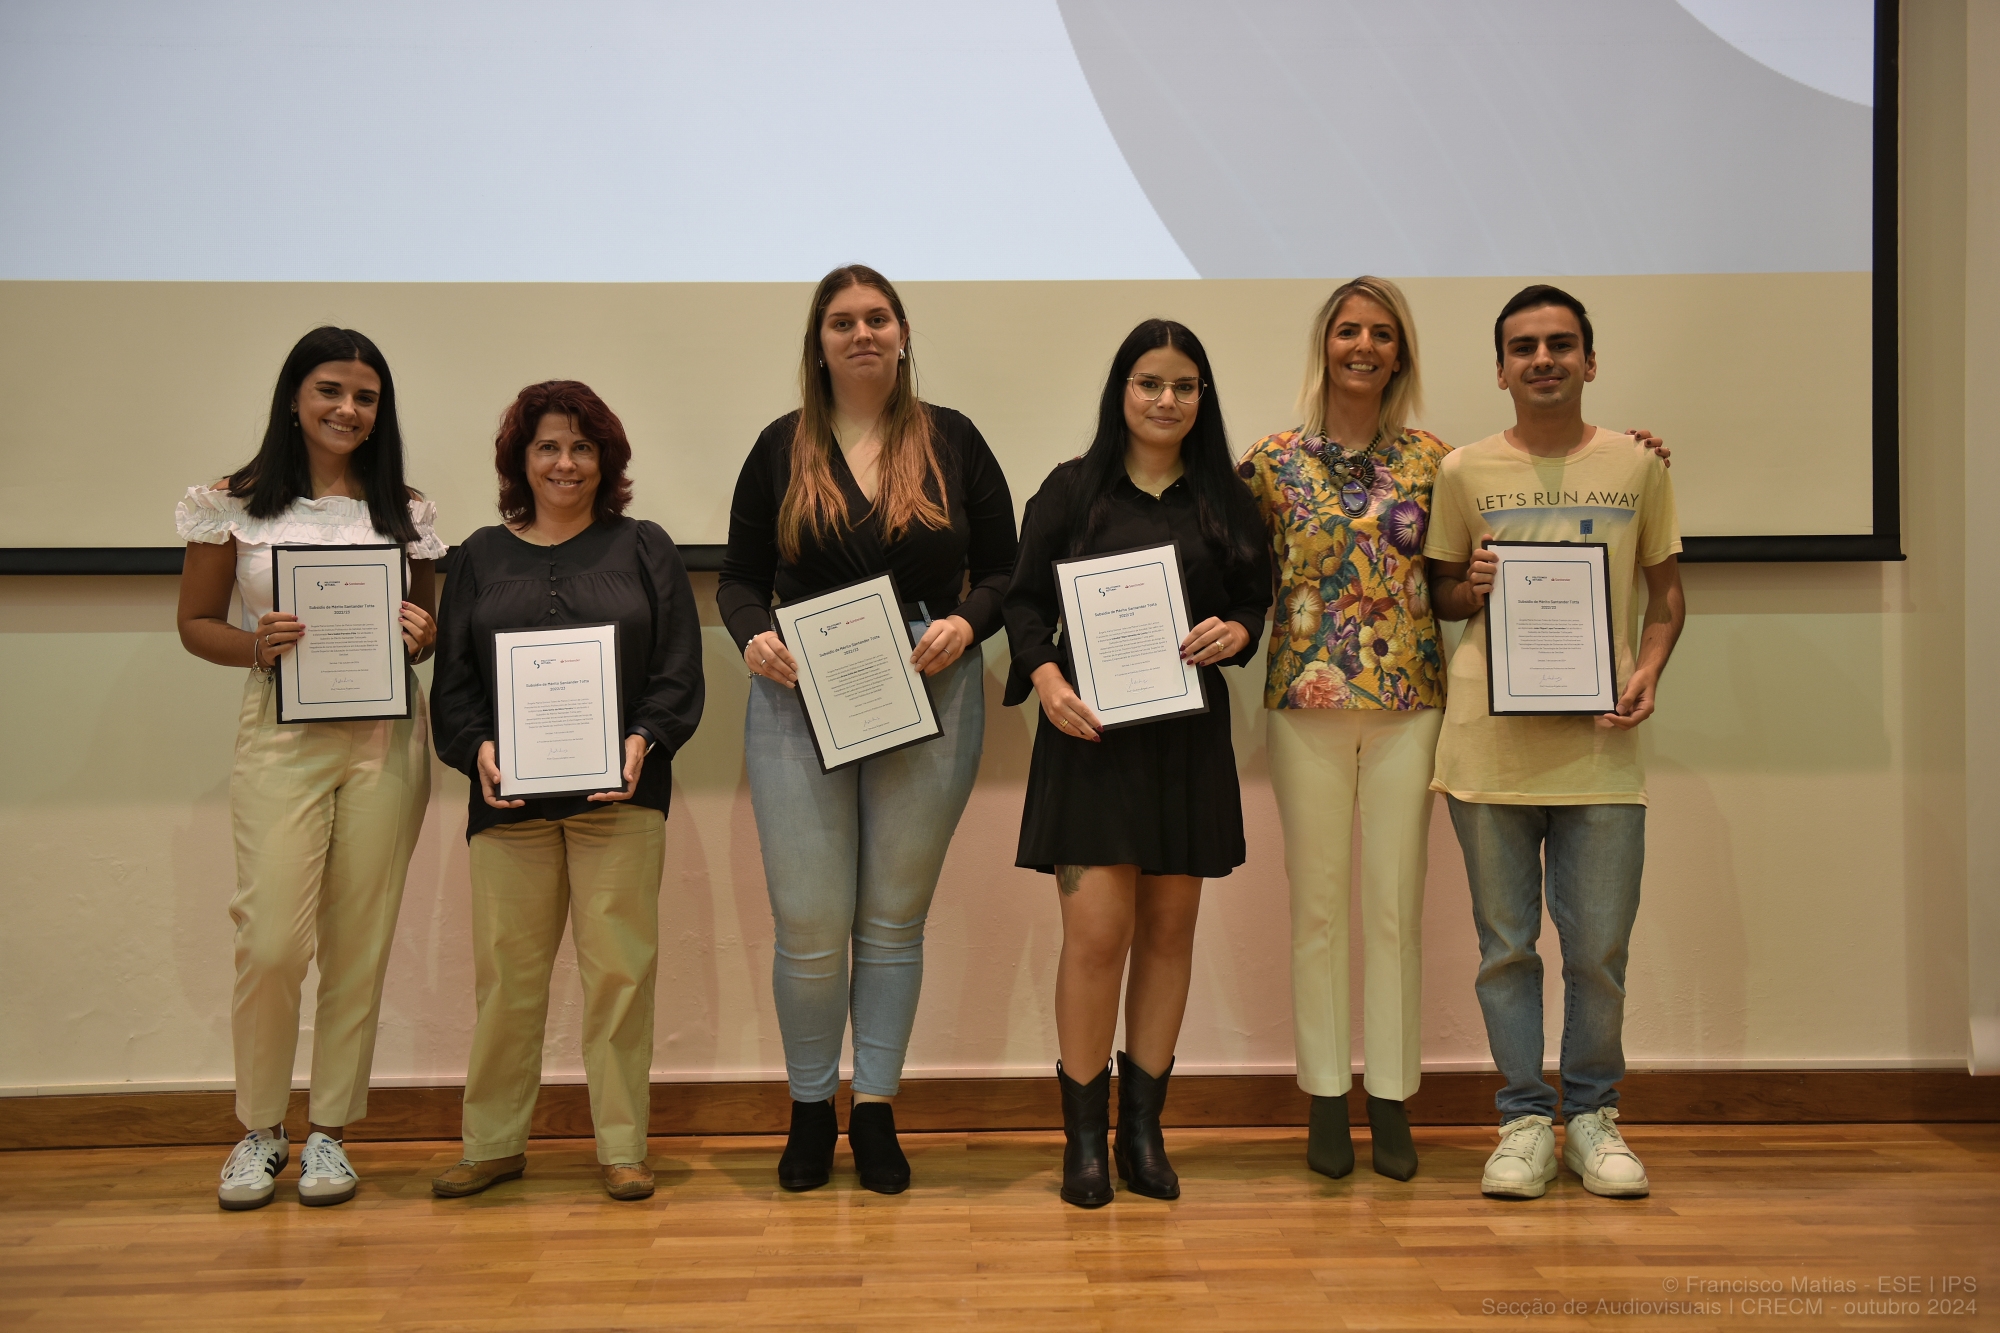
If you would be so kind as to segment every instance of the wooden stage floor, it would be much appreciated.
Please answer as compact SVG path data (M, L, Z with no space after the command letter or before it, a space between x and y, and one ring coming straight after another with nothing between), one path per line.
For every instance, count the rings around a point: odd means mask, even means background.
M906 1135L917 1184L894 1199L860 1191L843 1148L832 1186L796 1197L774 1187L777 1138L655 1139L660 1192L644 1204L615 1204L600 1193L588 1143L560 1139L533 1144L528 1177L467 1201L433 1200L427 1180L459 1156L456 1143L358 1143L362 1193L348 1206L307 1210L295 1203L296 1156L269 1208L224 1214L212 1200L223 1151L209 1147L0 1153L0 1325L10 1329L203 1330L784 1328L857 1330L955 1328L1164 1330L1837 1327L2000 1328L2000 1124L1859 1126L1635 1126L1630 1135L1655 1184L1646 1201L1599 1200L1566 1171L1543 1201L1498 1202L1477 1192L1491 1131L1420 1128L1421 1175L1401 1185L1361 1169L1341 1183L1307 1173L1298 1130L1181 1130L1169 1134L1185 1195L1172 1205L1127 1196L1095 1213L1063 1207L1055 1193L1059 1134L1018 1133Z

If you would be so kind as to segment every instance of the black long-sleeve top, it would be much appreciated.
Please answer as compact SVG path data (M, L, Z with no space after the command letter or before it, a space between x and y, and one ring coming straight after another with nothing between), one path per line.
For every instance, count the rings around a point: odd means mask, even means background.
M1186 585L1191 626L1214 616L1241 624L1250 635L1245 649L1217 666L1240 666L1254 655L1273 596L1269 556L1260 521L1246 490L1241 506L1231 506L1230 519L1250 532L1259 558L1232 568L1201 533L1195 499L1185 479L1176 480L1155 499L1121 474L1113 486L1107 519L1078 557L1174 543ZM1070 525L1075 491L1081 481L1081 460L1071 460L1055 468L1025 508L1016 572L1003 602L1012 658L1004 704L1017 706L1032 692L1032 673L1044 663L1058 663L1068 677L1072 670L1055 638L1060 611L1060 594L1054 572L1055 560L1072 558Z
M831 466L847 502L850 522L823 539L805 538L797 561L782 560L778 548L778 515L790 482L791 444L798 414L794 412L770 424L759 436L741 470L732 503L728 544L717 592L718 607L738 649L770 628L773 591L781 604L892 571L901 597L910 603L923 602L933 620L954 613L964 618L981 641L1002 627L1001 602L1014 566L1017 542L1012 503L1004 473L977 428L960 413L928 404L944 489L940 498L935 480L926 480L926 494L945 503L951 526L936 530L914 520L893 543L838 449L832 452ZM970 589L960 599L969 569Z
M434 745L442 760L471 778L467 839L495 825L535 819L555 820L606 808L581 796L530 798L519 808L495 809L483 799L476 763L481 743L494 739L494 636L497 631L609 622L618 624L621 733L642 735L656 747L645 760L631 803L667 812L671 787L671 759L693 734L701 717L705 694L698 613L682 558L668 534L655 523L623 517L601 521L554 547L529 543L502 526L482 527L452 552L438 619L436 663L430 700Z

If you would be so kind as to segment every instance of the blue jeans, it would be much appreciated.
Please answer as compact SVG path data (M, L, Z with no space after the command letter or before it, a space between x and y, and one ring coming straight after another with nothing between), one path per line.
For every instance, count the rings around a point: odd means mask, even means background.
M925 682L944 734L938 739L868 759L830 774L822 772L795 692L759 677L753 678L745 729L746 762L776 933L773 984L792 1098L807 1102L829 1099L837 1090L843 1036L852 1012L855 1091L888 1097L897 1092L922 983L924 924L950 842L976 776L983 742L985 671L976 649Z
M1526 1115L1556 1116L1557 1094L1543 1078L1543 963L1537 951L1543 893L1557 929L1563 962L1564 1016L1560 1062L1563 1119L1618 1104L1617 1085L1625 1073L1622 1033L1629 942L1639 903L1644 854L1645 806L1634 804L1539 806L1471 803L1448 797L1449 810L1464 854L1481 954L1476 986L1493 1056L1507 1082L1496 1098L1502 1124Z

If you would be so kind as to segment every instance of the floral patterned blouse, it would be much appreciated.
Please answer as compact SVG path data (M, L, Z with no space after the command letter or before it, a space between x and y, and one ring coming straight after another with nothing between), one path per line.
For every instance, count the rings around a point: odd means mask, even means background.
M1349 453L1320 436L1306 440L1297 429L1261 439L1238 466L1265 516L1279 577L1277 620L1270 641L1265 707L1410 710L1445 706L1445 663L1430 603L1423 550L1434 478L1450 447L1426 431L1409 429L1363 453Z

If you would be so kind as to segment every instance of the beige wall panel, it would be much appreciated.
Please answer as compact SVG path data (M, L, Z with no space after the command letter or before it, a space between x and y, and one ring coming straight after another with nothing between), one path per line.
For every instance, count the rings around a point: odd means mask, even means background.
M1690 625L1647 733L1653 797L1645 901L1634 942L1628 1045L1634 1063L1738 1066L1951 1063L1963 1047L1963 1002L1925 954L1927 890L1908 880L1906 692L1910 598L1900 566L1689 567ZM17 686L47 704L0 713L0 871L9 913L0 949L0 1089L227 1082L232 864L226 788L239 673L189 658L172 634L173 579L0 579L0 640ZM783 1066L769 988L771 928L740 748L746 674L719 627L708 627L708 717L678 761L664 898L657 1071L670 1078L777 1076ZM990 716L981 776L950 854L931 925L926 990L911 1051L912 1072L1035 1072L1055 1059L1051 1001L1060 926L1050 880L1012 867L1032 712L999 708L998 644L988 644ZM1286 891L1254 672L1230 671L1251 861L1208 891L1181 1065L1189 1071L1277 1071L1291 1068ZM377 1073L385 1081L448 1082L462 1075L472 1019L464 779L440 768L435 799L414 861L390 975ZM1459 853L1441 809L1434 823L1426 919L1425 1060L1433 1069L1482 1065L1485 1035L1471 987L1476 953ZM578 1073L579 989L566 951L556 985L548 1068L558 1077ZM1551 1025L1561 1010L1552 930L1547 933Z
M1905 565L1689 566L1690 623L1644 735L1650 768L1649 863L1632 958L1627 1048L1635 1065L1956 1064L1966 1046L1967 804L1967 466L1966 5L1939 0L1904 10ZM0 709L0 891L8 908L0 959L0 1090L227 1083L231 857L225 792L240 675L189 658L174 639L172 579L0 578L0 640L13 705ZM476 290L13 285L0 294L12 545L81 544L67 470L81 473L112 532L91 528L88 543L166 544L168 498L247 451L278 352L306 321L374 317L423 418L419 476L461 514L487 505L481 449L506 392L535 374L592 374L639 429L660 352L625 350L622 374L526 354L473 385L486 346L577 347L574 336L527 337L521 306L665 289L495 289L483 322L453 316L463 405L451 408L420 350L429 308ZM911 290L932 397L967 409L1005 451L1019 490L1080 439L1108 344L1138 314L1178 313L1209 334L1231 289L1255 295L1267 343L1214 341L1239 439L1283 421L1313 288L1288 284L1155 285L1091 316L1026 284L978 289L1005 307L955 313L926 287ZM735 651L710 627L708 720L678 762L664 905L658 1068L665 1077L773 1075L782 1067L769 995L771 933L740 751L745 679ZM1011 868L1031 714L992 709L984 767L940 889L912 1070L1045 1070L1055 1054L1050 1009L1058 921L1046 880ZM1659 415L1635 424L1613 392L1630 364L1679 366L1686 391L1657 411L1712 407L1739 347L1837 367L1817 404L1765 404L1760 426L1807 423L1784 485L1810 488L1863 463L1866 365L1851 318L1866 289L1827 287L1824 322L1755 328L1712 357L1713 305L1637 301L1628 316L1595 280L1576 284L1605 318L1605 373L1590 402L1607 425L1645 424L1674 436L1683 498L1727 434L1717 420ZM1181 1067L1245 1071L1290 1067L1284 887L1251 673L1231 671L1252 861L1208 894ZM472 1013L462 778L440 769L393 956L377 1075L382 1081L447 1082L463 1070ZM702 421L728 476L755 426L785 405L799 288L729 288L737 325L669 328L698 370L750 366L762 380L731 379L742 410ZM1462 865L1440 816L1426 906L1425 1055L1434 1068L1485 1061ZM1439 431L1459 443L1492 427L1505 404L1484 385L1484 292L1459 323L1417 282ZM566 957L551 1018L550 1073L579 1070L577 986ZM972 342L983 320L1008 333ZM453 536L484 519L447 517ZM1717 487L1755 502L1760 487Z
M212 480L252 455L282 354L306 327L326 321L363 329L383 347L397 376L413 482L439 502L442 534L454 541L494 519L490 445L499 413L524 383L561 376L589 381L622 416L635 443L636 513L659 520L683 543L722 543L733 481L756 431L796 403L796 361L809 287L796 284L240 284L0 283L0 392L12 406L0 431L8 456L26 461L48 446L99 481L90 507L48 502L48 478L38 467L9 468L0 484L15 546L172 545L171 502L186 486ZM1696 534L1864 533L1870 527L1868 274L1591 277L1566 280L1592 308L1600 339L1600 377L1590 396L1592 419L1617 428L1642 425L1670 438L1685 531ZM1236 447L1292 424L1306 327L1330 283L1295 281L912 283L906 289L925 396L968 413L992 443L1022 503L1051 467L1087 442L1105 367L1125 331L1153 314L1188 322L1209 346ZM1423 421L1452 443L1466 443L1509 424L1512 412L1492 378L1491 318L1519 283L1512 279L1411 279L1430 401Z

